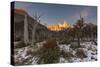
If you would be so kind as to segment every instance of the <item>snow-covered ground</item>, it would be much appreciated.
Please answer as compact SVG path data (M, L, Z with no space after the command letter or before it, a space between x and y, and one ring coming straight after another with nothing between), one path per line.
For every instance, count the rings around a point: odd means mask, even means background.
M73 56L70 56L70 58L66 58L62 56L59 58L59 63L73 62L77 62L92 61L96 61L97 59L97 45L93 44L95 43L89 42L85 42L81 43L81 45L82 47L74 49L73 50L70 46L72 45L68 44L69 45L63 44L58 44L58 45L60 49L61 52L62 50L65 54L69 53ZM28 46L26 47L25 47L18 49L14 49L15 54L14 55L14 60L16 65L32 64L37 64L37 61L40 59L37 57L33 55L35 54L31 53L34 51L32 47ZM87 56L82 58L81 58L76 54L77 52L77 50L82 50L82 52ZM43 47L41 46L43 43L44 43L46 42L41 42L40 44L42 44L39 46L39 44L39 43L37 43L39 48L40 47Z
M39 58L35 56L34 56L33 52L36 51L42 47L45 42L46 41L42 41L44 42L36 43L36 48L38 49L33 49L33 48L29 46L21 48L15 49L14 50L14 61L16 65L20 65L31 64L37 64L37 62Z
M83 47L79 48L78 48L74 50L71 48L70 49L70 44L68 45L65 44L59 45L61 51L62 50L66 53L67 52L71 52L73 55L74 56L70 58L69 61L64 58L65 57L60 57L60 61L61 63L64 62L70 62L68 61L75 62L83 62L92 61L96 61L97 59L97 45L96 45L92 42L85 42L81 43L81 45ZM76 56L77 49L79 49L83 50L85 55L87 56L83 58L80 58Z

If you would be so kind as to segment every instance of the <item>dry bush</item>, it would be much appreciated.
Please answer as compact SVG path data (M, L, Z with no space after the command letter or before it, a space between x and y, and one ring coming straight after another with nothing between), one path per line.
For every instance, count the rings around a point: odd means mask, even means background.
M14 48L21 48L26 46L24 42L22 41L17 42L19 43L14 43Z
M64 52L62 49L61 54L64 58L69 59L72 57L73 57L75 56L71 53L73 52Z
M82 47L78 45L76 41L75 43L71 43L71 46L69 46L73 49L76 49Z
M84 58L87 57L84 50L80 48L79 47L76 51L76 56L80 58Z
M49 41L48 39L44 45L43 43L43 48L47 48L47 49L51 48L55 48L57 45L57 43L55 39L49 39Z
M59 61L60 53L59 46L58 48L57 44L55 40L47 40L47 41L40 50L37 51L37 56L41 59L38 60L38 64L45 64L54 63L58 63Z

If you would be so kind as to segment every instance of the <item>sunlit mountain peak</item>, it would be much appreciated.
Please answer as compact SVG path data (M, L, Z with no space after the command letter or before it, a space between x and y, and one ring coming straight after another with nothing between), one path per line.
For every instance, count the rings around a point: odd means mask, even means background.
M64 21L63 24L59 23L60 24L55 24L47 26L48 29L52 31L60 31L66 29L70 27L70 24L68 22Z

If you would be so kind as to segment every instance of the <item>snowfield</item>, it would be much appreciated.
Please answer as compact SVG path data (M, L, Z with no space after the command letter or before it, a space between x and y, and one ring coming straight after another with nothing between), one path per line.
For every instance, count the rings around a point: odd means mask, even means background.
M70 45L65 45L67 44L62 45L64 44L60 45L59 46L61 51L62 49L65 53L68 52L73 52L71 53L75 56L71 58L70 61L73 62L83 62L92 61L96 61L97 59L97 45L96 45L92 42L85 42L80 44L85 47L81 48L79 48L77 49L82 49L87 57L85 58L80 59L82 58L78 58L74 55L76 54L76 50L72 50L74 49L70 48ZM61 57L60 60L60 62L68 62L65 58Z
M66 55L66 53L70 53L72 55L68 57L70 58L65 58L65 57L61 55L59 59L59 63L75 62L83 62L92 61L96 61L97 59L97 45L96 45L92 42L82 42L81 45L83 47L74 49L73 50L70 46L72 45L68 44L69 45L63 44L58 44L58 45L60 49L60 51L63 51ZM35 55L31 52L35 51L31 48L33 47L28 46L26 47L25 47L18 49L14 49L14 53L15 51L14 56L14 61L16 65L20 65L23 64L21 65L26 64L37 64L37 61L40 59L38 57L34 56ZM77 51L82 51L83 53L82 54L84 55L80 56L82 55L78 56L77 54ZM39 42L38 44L38 50L39 48L39 47L43 47L41 45L39 46ZM46 42L41 42L40 44L42 44ZM85 58L84 56L85 54Z

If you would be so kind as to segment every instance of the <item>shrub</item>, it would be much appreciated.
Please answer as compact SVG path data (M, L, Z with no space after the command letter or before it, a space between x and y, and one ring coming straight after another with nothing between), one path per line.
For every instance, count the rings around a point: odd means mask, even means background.
M73 57L75 56L71 53L73 52L64 52L62 49L61 54L62 56L68 60L69 59L72 57Z
M14 47L16 48L20 48L24 46L25 44L21 41L17 42L14 42Z
M47 40L47 41L42 48L38 51L37 52L37 57L38 55L40 59L38 60L38 64L42 64L40 63L45 64L54 63L58 63L59 61L60 54L59 47L57 45L55 40Z
M47 40L45 44L43 44L43 47L47 49L51 48L55 48L57 45L57 43L55 39L49 39L51 40Z
M84 50L82 48L78 48L76 51L76 56L80 58L82 58L87 57Z
M58 44L67 44L65 45L70 44L70 41L66 40L62 40L58 42L60 43Z
M22 41L18 41L20 42L14 43L14 48L21 48L26 46L30 44L27 44L27 45Z
M73 49L80 48L80 46L75 42L70 44L72 45L70 47Z

